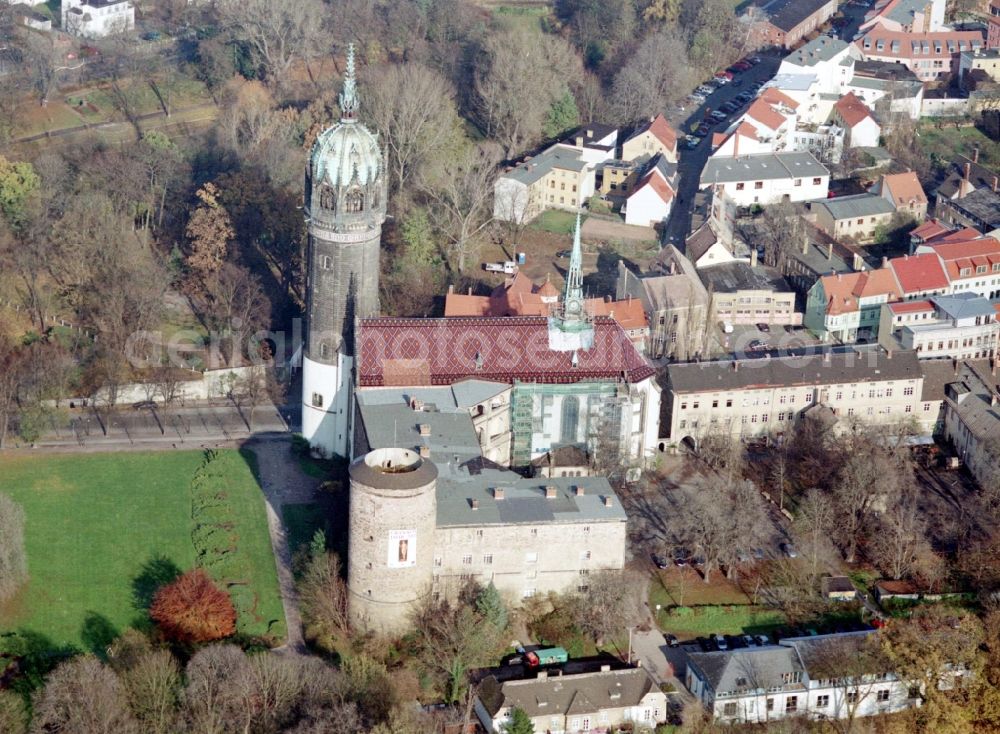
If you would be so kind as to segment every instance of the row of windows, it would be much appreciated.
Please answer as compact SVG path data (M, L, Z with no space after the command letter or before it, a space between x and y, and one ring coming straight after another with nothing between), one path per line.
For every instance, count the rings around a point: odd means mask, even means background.
M530 551L525 553L525 563L530 564L537 564L538 556L537 552ZM493 553L484 553L482 556L482 565L492 565L494 558ZM463 555L462 560L462 565L472 565L474 561L474 554L468 553ZM580 561L589 561L592 557L592 551L586 550L580 553ZM443 556L436 556L433 564L437 567L443 566ZM580 571L580 575L588 575L590 571L585 569ZM533 534L538 532L533 530Z
M784 708L786 713L796 712L798 708L798 695L786 696ZM724 704L723 711L724 716L733 717L738 715L740 704L736 702L728 702ZM826 694L816 696L814 709L827 709L830 704L830 696ZM890 689L878 689L876 693L875 700L880 703L884 703L890 701ZM859 694L857 689L853 689L846 692L846 702L850 705L858 704ZM774 698L769 696L766 700L766 707L768 712L774 711Z
M735 190L740 191L745 190L746 182L736 182ZM812 185L817 186L822 184L822 180L819 176L812 179ZM754 189L763 189L764 183L763 181L756 181L754 184ZM802 184L802 179L794 179L793 185L799 188Z

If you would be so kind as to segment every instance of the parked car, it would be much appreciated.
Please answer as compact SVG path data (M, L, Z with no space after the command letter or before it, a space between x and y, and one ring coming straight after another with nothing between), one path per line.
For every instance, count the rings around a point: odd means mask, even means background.
M747 61L741 60L732 66L739 71L746 71L751 68L752 65Z
M721 110L717 110L712 112L710 116L714 119L720 122L727 118L727 114Z
M754 636L748 634L743 636L743 639L746 647L760 646L760 644Z
M675 565L683 567L689 564L689 554L687 550L683 548L677 548L673 554L673 560Z
M684 147L689 150L693 150L699 145L700 141L698 137L691 135L687 135L684 139Z
M768 324L761 322L756 324L757 329L762 332L766 333L770 333L770 328Z
M734 75L731 72L724 70L715 73L715 78L726 79L727 82L732 80Z
M709 125L702 123L694 133L694 135L700 138L706 137L709 133L711 129Z
M678 639L675 635L669 633L663 636L668 646L674 648L678 647L680 643Z
M560 259L570 258L571 254L571 250L565 249L557 252L555 256Z
M707 96L713 93L714 89L706 85L702 85L695 89L696 93L701 94Z
M652 557L652 560L655 566L659 569L667 569L670 565L669 561L663 556L655 553Z
M721 635L715 635L713 639L716 646L718 650L723 651L730 649L725 638Z
M797 558L799 554L793 544L789 543L783 543L781 546L782 551L790 558Z
M755 636L755 638L758 644L762 646L772 644L768 636L763 634L759 634Z

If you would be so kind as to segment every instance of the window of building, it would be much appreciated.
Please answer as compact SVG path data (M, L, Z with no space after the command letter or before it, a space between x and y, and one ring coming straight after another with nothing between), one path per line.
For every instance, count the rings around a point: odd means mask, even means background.
M754 188L758 190L763 188L763 181L758 181L754 183Z
M712 402L712 408L718 408L719 402L716 398Z
M820 185L821 183L821 178L817 177L816 177L814 178L813 179L813 185Z
M786 713L789 713L797 711L797 696L787 696L785 703L785 709Z
M745 189L745 183L743 182L737 182L736 185L736 189L737 191L741 191Z
M589 590L589 585L583 584L577 586L577 589L578 593L587 593Z
M526 563L531 564L537 563L537 552L526 552L525 559Z
M591 551L587 550L582 552L581 551L580 558L582 561L589 561L591 558Z
M801 671L793 671L791 672L783 673L781 676L782 682L785 684L793 683L797 683L801 682Z
M774 697L770 697L766 699L766 708L769 712L774 710Z
M522 594L523 598L532 598L535 594L535 588L529 587L524 589Z
M829 695L818 695L816 701L816 708L824 709L828 707L829 703Z
M473 560L473 558L471 554L465 554L467 555L463 555L462 561L463 565L471 565Z
M484 554L483 557L483 564L488 565L492 565L493 561L493 554L489 553L490 554Z
M314 392L312 395L312 406L318 408L323 408L323 398L322 394Z
M853 704L857 703L858 699L858 693L857 689L853 689L846 692L846 700L848 704Z
M903 392L904 396L910 396L914 394L914 387L910 386L911 387L904 387L904 388Z
M348 193L345 198L345 211L348 213L361 213L364 209L364 195L359 191L355 190Z
M877 691L877 702L885 702L889 701L890 695L890 689L881 689Z
M737 702L728 702L724 704L723 711L723 715L729 717L735 716L737 713Z
M800 187L802 183L802 179L795 179L794 182L794 186L796 187Z

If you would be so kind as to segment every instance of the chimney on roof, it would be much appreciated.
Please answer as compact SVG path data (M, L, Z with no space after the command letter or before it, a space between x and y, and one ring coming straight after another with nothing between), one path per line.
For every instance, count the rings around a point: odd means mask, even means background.
M429 424L421 423L419 426L419 436L431 436L431 428Z
M825 364L830 364L831 362L831 352L832 351L828 350L824 352L824 355L823 360Z
M893 356L893 351L892 349L888 349L886 350L887 354L887 359L889 359L891 360Z
M842 280L842 275L839 271L836 275L837 279L838 282Z
M732 363L732 367L734 372L738 372L739 368L739 361L734 359Z
M833 244L832 242L827 244L827 259L828 261L832 261L833 249Z
M964 180L968 182L970 181L971 171L971 163L967 162L964 165Z
M881 266L882 268L886 268L888 264L888 258L887 256L883 256Z
M957 376L959 372L959 368L960 364L958 359L954 357L953 362L953 373Z
M479 509L479 500L475 498L471 498L471 509L475 511Z
M575 496L585 496L585 488L581 485L575 485L574 490Z
M980 153L980 149L978 145L976 145L973 150L972 159L973 162L978 164L979 157Z
M750 264L751 268L755 268L758 264L758 254L756 246L751 246L751 253Z
M556 499L557 495L557 487L548 484L545 488L545 499Z
M676 274L676 263L671 259L669 267L669 274L672 274L670 275Z
M495 500L499 501L504 499L505 497L504 489L501 487L493 487L493 496Z
M454 284L449 284L448 291L449 294L453 294L454 292Z
M424 404L422 400L418 398L414 397L415 398L411 398L410 405L411 409L415 411L422 411Z
M609 508L613 507L613 498L610 496L603 496L603 503L604 507Z
M997 177L999 176L993 176L992 183L992 189L994 193L996 193L998 188L998 183L1000 183L1000 178Z
M809 242L808 237L803 236L802 245L802 255L808 255Z
M473 293L472 292L472 286L469 286L467 290L467 293L470 297Z

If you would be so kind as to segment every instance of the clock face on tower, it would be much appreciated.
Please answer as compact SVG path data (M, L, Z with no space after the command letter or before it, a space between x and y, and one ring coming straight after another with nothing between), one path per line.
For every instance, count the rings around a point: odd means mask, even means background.
M581 304L577 300L572 300L566 303L566 311L571 314L575 315L579 313L581 309Z

